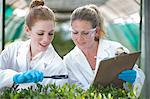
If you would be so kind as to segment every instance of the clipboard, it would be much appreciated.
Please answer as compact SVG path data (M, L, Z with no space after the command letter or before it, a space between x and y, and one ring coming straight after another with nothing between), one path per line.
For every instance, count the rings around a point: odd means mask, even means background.
M96 86L100 85L105 86L111 84L115 85L117 87L122 88L123 86L123 81L119 79L118 78L118 74L122 72L124 70L128 69L132 69L141 53L142 52L136 52L132 53L119 55L115 57L105 60L100 61L99 65L95 78L93 82L93 85Z

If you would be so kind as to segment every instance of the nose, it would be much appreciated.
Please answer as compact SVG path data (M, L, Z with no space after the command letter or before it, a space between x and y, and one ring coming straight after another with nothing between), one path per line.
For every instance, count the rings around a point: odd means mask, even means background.
M43 43L47 43L46 44L50 42L51 38L50 36L46 35L43 37Z
M83 39L82 33L81 35L80 33L77 37L78 42L79 41L82 41Z

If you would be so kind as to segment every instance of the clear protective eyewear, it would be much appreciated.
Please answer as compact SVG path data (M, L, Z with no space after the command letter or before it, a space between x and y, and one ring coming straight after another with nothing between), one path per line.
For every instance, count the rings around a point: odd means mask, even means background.
M85 37L92 33L96 31L96 28L91 29L87 31L83 31L79 32L71 28L69 29L74 36L78 36L79 34Z

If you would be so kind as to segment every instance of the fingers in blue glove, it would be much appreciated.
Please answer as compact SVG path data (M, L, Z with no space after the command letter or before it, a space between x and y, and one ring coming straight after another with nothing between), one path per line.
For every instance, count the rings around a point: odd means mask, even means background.
M37 82L41 81L40 78L41 77L43 73L36 71L38 72L34 72L34 76L37 76L35 78L35 82Z
M38 81L42 82L44 77L42 72L38 71L34 72L34 73L36 77L36 82L40 82Z
M124 74L136 74L136 71L134 70L125 70L120 73Z
M37 81L38 81L42 82L44 77L42 72L36 72Z
M17 74L13 77L13 81L17 84L18 84L22 83L26 81L26 78L22 75L24 74Z
M119 74L119 79L123 80L130 83L134 83L135 79L135 77L131 76L133 77L129 76L131 77L128 76L128 77L120 75Z
M22 74L26 77L27 81L28 79L32 79L33 78L31 74L32 72L33 71L28 71Z
M41 81L39 82L43 81L43 73L39 71L35 70L31 70L29 71L28 71L24 73L15 75L13 78L13 81L18 84L23 83L27 83L36 82L34 83Z
M130 83L134 83L134 82L136 78L136 71L134 70L126 70L122 72L118 75L118 78L125 81Z
M43 73L39 71L35 70L30 70L32 71L28 71L28 72L24 74L25 76L28 80L28 82L35 82L35 83L43 80Z

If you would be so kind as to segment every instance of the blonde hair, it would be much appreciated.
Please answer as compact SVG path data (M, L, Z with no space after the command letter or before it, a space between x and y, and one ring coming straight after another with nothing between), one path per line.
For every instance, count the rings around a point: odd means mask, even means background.
M100 34L99 37L95 37L95 40L98 41L99 41L99 39L105 35L104 28L103 18L102 15L99 10L97 6L92 4L88 5L87 5L80 7L76 8L73 12L71 16L71 23L76 20L84 20L89 21L92 25L93 28L100 27L100 31L101 30L99 34Z
M44 6L44 1L42 0L32 0L29 7L30 9L30 10L27 16L26 17L26 21L25 19L26 23L26 24L29 28L30 30L31 28L34 24L36 21L41 20L48 20L56 22L55 21L55 17L54 13L51 9L46 6Z

